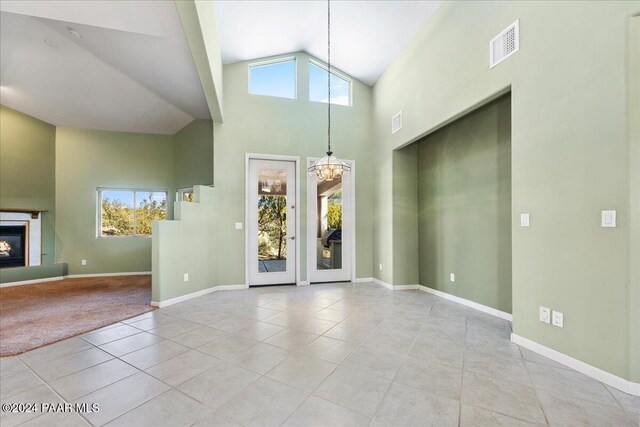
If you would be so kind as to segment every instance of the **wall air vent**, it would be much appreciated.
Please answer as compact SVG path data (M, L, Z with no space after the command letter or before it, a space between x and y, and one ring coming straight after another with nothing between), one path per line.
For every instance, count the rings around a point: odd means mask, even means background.
M519 50L519 21L517 20L509 26L497 36L490 41L490 68L494 67Z
M394 115L391 121L391 130L392 134L396 133L398 131L402 128L402 111L398 112L395 116Z

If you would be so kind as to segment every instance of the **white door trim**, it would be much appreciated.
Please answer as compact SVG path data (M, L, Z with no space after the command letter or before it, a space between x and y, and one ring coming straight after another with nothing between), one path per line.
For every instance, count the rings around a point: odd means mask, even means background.
M250 169L249 164L250 160L270 160L289 161L295 163L295 179L296 183L295 196L296 236L295 243L296 265L296 284L299 286L303 284L300 275L300 190L301 186L300 179L300 156L273 155L269 154L245 153L245 218L244 222L245 236L245 282L250 286L252 285L250 275L250 231L249 227L250 207Z
M349 220L352 227L351 238L351 245L349 252L351 268L350 277L350 282L356 282L356 244L357 246L356 231L357 227L356 220L356 160L351 160L341 159L351 166L350 193L351 191L351 207L349 215ZM311 247L310 231L311 225L315 216L310 208L309 192L308 188L309 184L309 180L307 178L307 231L306 235L307 239L307 282L310 283L311 269L312 263L315 263L315 246ZM311 164L320 159L316 157L307 157L307 167L311 166Z

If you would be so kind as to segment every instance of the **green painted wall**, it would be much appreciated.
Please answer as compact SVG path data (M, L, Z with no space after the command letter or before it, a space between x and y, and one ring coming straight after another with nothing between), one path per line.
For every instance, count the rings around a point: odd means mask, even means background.
M629 148L628 164L630 169L628 186L629 192L630 224L629 254L630 282L628 302L630 311L629 350L630 356L629 361L631 381L640 382L640 190L640 53L640 16L636 16L629 19L628 34L628 68L627 73L628 95L627 100L628 106L627 117Z
M213 184L213 124L211 120L194 120L174 135L173 140L174 176L174 184L175 188L186 188L197 184L202 185L209 185Z
M301 202L300 211L302 236L297 236L301 241L301 259L302 281L306 278L306 157L321 157L326 150L326 129L327 125L326 104L309 102L308 75L308 54L297 53L297 96L296 100L248 94L248 61L224 66L224 76L225 120L223 124L214 124L216 206L220 206L218 238L225 243L224 250L220 249L216 257L219 267L219 284L245 284L245 230L234 230L234 222L244 222L245 212L245 153L293 155L301 157ZM353 107L335 105L332 109L332 138L334 151L339 157L356 161L356 261L358 277L372 277L372 216L373 204L372 143L370 128L371 88L357 80L353 80Z
M393 285L408 285L419 284L419 249L418 230L419 220L418 190L419 186L418 175L418 147L415 143L403 149L393 152L393 174L392 178L393 192L393 230L404 233L393 239Z
M55 185L55 127L49 124L4 106L0 106L0 208L22 208L45 209L50 211L42 214L43 251L42 264L51 264L55 262L55 216L56 212Z
M20 268L9 268L0 270L0 284L25 281L59 277L66 276L68 271L68 265L63 263L64 264L50 264Z
M169 197L169 218L171 218L175 191L173 183L173 137L169 135L139 134L58 127L56 133L56 232L57 260L69 264L69 274L84 274L141 271L151 271L151 237L97 238L97 187L167 189ZM87 259L87 266L81 266L81 259Z
M511 233L511 146L510 95L477 110L413 144L409 148L418 147L419 253L420 284L492 307L510 313L512 308ZM455 282L450 281L450 273L455 273Z
M216 189L203 186L194 186L194 202L175 202L175 221L155 221L153 228L152 271L152 301L159 302L212 287L218 284L218 265L215 261L218 251L225 246L216 236L218 211L215 204ZM189 280L184 282L184 273L189 274Z
M640 2L446 2L375 84L373 92L373 136L376 146L374 158L376 176L393 176L393 150L413 142L512 87L512 218L513 310L515 333L624 378L630 378L630 308L628 303L630 272L629 175L627 125L627 41L629 17L640 13ZM375 186L374 264L383 263L385 270L374 273L385 281L393 280L393 269L404 268L402 260L396 261L388 243L408 232L393 222L393 187L382 177ZM488 65L488 46L491 39L516 19L520 19L521 51L491 70ZM556 328L536 320L540 304L564 312L565 328ZM600 210L617 209L619 221L617 229L600 228ZM402 109L404 129L392 135L389 130L391 117ZM531 228L519 228L519 213L531 213ZM571 49L557 49L559 39L571 44Z

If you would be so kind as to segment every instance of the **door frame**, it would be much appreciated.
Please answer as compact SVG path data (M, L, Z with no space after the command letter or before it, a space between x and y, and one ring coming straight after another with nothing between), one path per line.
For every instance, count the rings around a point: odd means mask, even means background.
M250 230L249 226L250 210L250 160L264 160L287 161L295 163L295 181L296 185L295 192L295 218L296 222L295 233L296 237L295 242L295 254L296 258L295 267L295 277L297 286L309 283L301 283L300 274L300 255L301 251L300 242L300 192L301 188L300 177L300 156L273 155L269 154L247 153L245 155L245 217L244 221L245 237L245 281L248 286L252 286L251 282L250 265Z
M350 258L351 269L350 276L350 282L356 282L356 230L357 226L356 221L356 160L340 159L344 162L351 166L350 178L351 204L351 211L348 217L352 225L351 244L348 255ZM307 283L311 283L311 265L316 262L316 246L311 247L310 233L314 224L315 210L309 208L316 202L310 199L310 193L308 189L311 181L307 178L307 205L306 224L307 228L306 233L307 257ZM316 157L307 157L307 168L314 162L320 159Z

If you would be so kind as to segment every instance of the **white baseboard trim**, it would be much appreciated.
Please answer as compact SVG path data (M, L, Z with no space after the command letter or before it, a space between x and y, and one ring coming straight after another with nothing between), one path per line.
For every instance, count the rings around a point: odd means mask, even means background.
M365 278L357 278L353 280L352 279L352 283L370 283L374 282L374 279L371 277L367 277Z
M297 283L297 286L306 286L310 285L309 281L301 281Z
M419 285L414 284L410 285L393 285L383 281L376 278L371 278L370 280L374 283L379 285L387 289L392 290L413 290L418 289Z
M502 311L482 304L440 291L422 285L418 285L418 289L422 290L426 292L452 301L475 309L486 313L503 319L511 322L513 318L511 314Z
M62 280L67 276L59 276L57 277L53 277L37 279L21 281L11 282L0 284L0 288L10 287L15 286L25 285L50 282Z
M534 341L525 338L514 333L511 333L511 341L516 344L534 352L582 373L601 382L631 395L640 396L640 383L636 383L617 376L601 369L542 345Z
M162 308L189 300L195 298L214 292L232 290L247 289L248 287L245 283L240 285L225 285L215 286L198 291L163 301L152 301L151 306Z
M140 272L128 272L106 273L80 274L67 275L65 278L81 278L102 277L125 276L146 275L150 275L153 273L150 271L142 271Z

